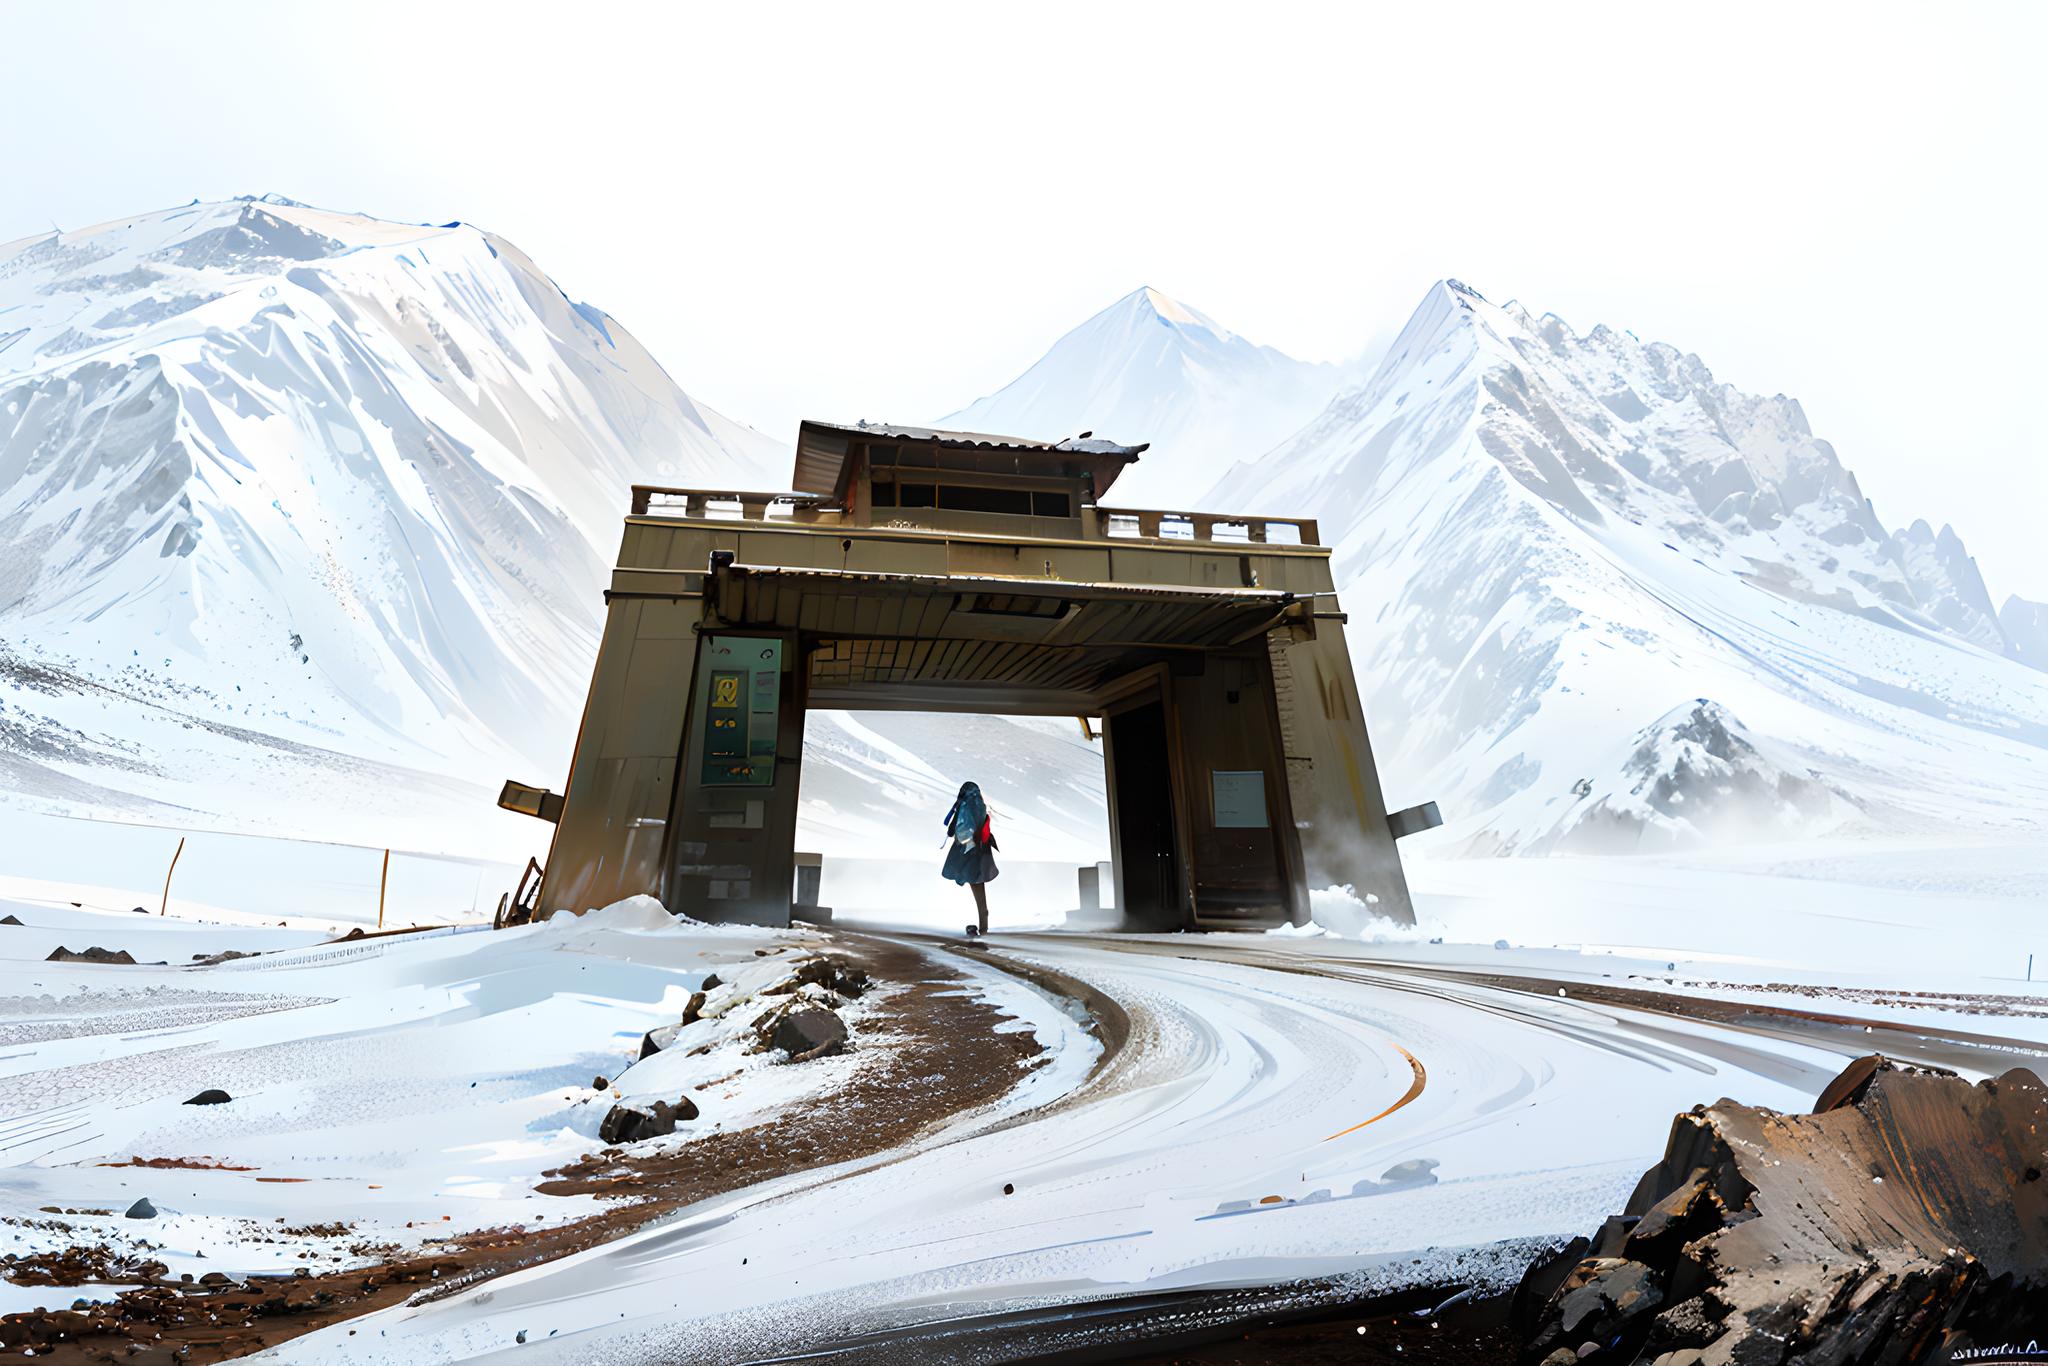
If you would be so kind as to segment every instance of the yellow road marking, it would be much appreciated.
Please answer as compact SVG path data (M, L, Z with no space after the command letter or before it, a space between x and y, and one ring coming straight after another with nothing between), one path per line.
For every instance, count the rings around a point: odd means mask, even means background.
M1324 1141L1332 1141L1375 1123L1409 1104L1423 1092L1426 1084L1426 1072L1422 1063L1412 1054L1398 1044L1391 1044L1408 1061L1413 1073L1413 1079L1409 1088L1399 1099L1378 1114L1329 1136Z

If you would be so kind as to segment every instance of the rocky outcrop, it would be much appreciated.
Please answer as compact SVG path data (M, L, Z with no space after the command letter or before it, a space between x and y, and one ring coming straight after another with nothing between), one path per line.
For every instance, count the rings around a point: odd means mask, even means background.
M620 1102L612 1107L601 1122L599 1136L606 1145L620 1145L674 1133L678 1123L697 1119L699 1111L693 1100L685 1095L673 1104L663 1101Z
M795 983L815 985L847 998L858 998L870 987L870 978L865 970L834 957L821 957L807 960L795 972Z
M1853 1063L1822 1093L1812 1114L1784 1115L1723 1100L1676 1118L1663 1160L1645 1174L1623 1214L1529 1271L1513 1310L1526 1364L1615 1363L1868 1366L1949 1358L1960 1350L2041 1335L2048 1287L2048 1087L2024 1068L1972 1085L1945 1071L1906 1067L1875 1055Z
M847 1045L848 1031L840 1017L830 1009L809 1004L799 999L786 1008L779 1009L762 1018L755 1028L764 1048L784 1050L788 1062L803 1062L841 1052Z
M98 946L93 946L81 951L73 951L60 945L48 955L45 961L121 965L136 965L136 960L127 950L111 950Z

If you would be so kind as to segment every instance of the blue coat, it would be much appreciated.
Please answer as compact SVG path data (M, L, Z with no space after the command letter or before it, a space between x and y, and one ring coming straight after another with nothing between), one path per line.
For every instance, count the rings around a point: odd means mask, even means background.
M961 885L990 882L999 874L992 853L997 848L984 799L976 783L968 782L963 785L944 822L951 840L941 874Z

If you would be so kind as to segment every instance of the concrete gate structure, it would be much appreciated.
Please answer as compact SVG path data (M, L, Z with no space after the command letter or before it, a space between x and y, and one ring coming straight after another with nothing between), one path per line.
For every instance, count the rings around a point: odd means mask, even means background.
M1324 549L1311 520L1111 509L1096 500L1145 448L1084 437L1055 443L904 427L801 423L792 493L732 493L636 486L610 591L607 620L565 793L508 783L500 804L558 822L535 910L586 910L641 892L701 920L788 923L805 714L809 706L1102 718L1117 906L1131 929L1211 928L1306 920L1308 889L1347 884L1389 919L1413 922L1395 834L1434 823L1433 806L1388 821Z

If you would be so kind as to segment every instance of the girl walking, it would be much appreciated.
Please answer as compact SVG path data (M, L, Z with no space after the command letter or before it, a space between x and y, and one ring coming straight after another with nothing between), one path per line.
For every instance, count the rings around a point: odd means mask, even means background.
M978 923L967 927L968 936L986 935L988 928L988 910L985 885L999 874L992 854L997 847L985 801L977 784L970 781L962 784L955 801L944 822L949 834L949 847L941 873L948 879L971 887L976 906Z

